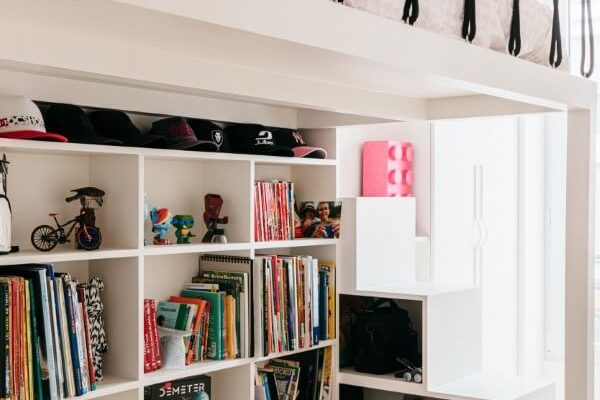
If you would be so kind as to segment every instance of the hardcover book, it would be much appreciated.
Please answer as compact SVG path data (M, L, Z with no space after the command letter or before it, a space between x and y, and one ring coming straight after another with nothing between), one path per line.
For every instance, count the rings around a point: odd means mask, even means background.
M166 382L150 386L144 387L144 400L211 400L211 377L204 375L194 377Z

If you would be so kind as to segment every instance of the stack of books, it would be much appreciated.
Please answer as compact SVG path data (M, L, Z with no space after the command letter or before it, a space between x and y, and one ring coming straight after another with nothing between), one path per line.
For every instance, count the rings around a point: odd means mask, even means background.
M254 330L257 355L267 355L271 353L302 349L318 344L320 340L334 339L335 335L335 262L322 261L308 256L285 256L269 255L256 257L254 265L254 311L256 315Z
M274 359L267 366L256 368L255 381L255 399L266 400L295 400L299 399L306 400L329 400L331 396L331 379L332 357L331 347L308 352L302 353L288 359Z
M255 204L255 213L254 217L255 223L255 241L265 241L288 240L294 239L294 219L295 215L294 208L295 204L294 195L294 184L290 182L280 181L273 181L271 182L255 182L254 198Z
M100 353L101 347L106 351L106 344L97 342L103 339L103 326L94 326L97 322L96 308L103 309L91 303L88 284L80 284L67 273L54 273L51 265L21 265L0 268L0 349L0 398L21 399L56 399L79 396L96 389L96 383L103 378ZM98 277L94 282L101 282Z
M250 297L252 260L245 257L205 255L200 258L199 274L191 282L185 283L182 292L163 301L146 300L149 310L145 313L147 320L145 324L145 373L161 367L160 354L157 343L157 326L182 331L189 331L190 335L185 337L186 357L186 364L206 360L222 360L249 357L253 355L251 337L252 310Z

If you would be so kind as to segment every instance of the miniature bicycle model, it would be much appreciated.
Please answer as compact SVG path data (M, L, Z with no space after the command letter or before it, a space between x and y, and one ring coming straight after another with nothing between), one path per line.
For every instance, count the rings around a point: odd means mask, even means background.
M52 250L58 243L62 244L70 242L69 238L74 229L77 227L76 234L76 240L79 247L86 250L95 250L99 248L102 240L102 236L99 229L95 225L95 211L92 205L92 201L102 207L104 191L91 187L87 187L73 190L76 194L66 199L69 202L79 199L81 203L82 207L79 215L61 225L57 218L58 213L50 213L49 216L53 218L56 224L56 227L44 224L39 226L34 229L31 235L31 240L32 244L37 250L46 252Z

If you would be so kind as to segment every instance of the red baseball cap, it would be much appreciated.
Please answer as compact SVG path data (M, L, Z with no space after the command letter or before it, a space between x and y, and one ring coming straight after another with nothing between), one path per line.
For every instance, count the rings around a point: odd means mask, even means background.
M67 142L68 140L65 136L58 134L46 132L44 121L41 112L36 104L32 101L20 96L0 96L0 138L23 139L30 139L37 140Z

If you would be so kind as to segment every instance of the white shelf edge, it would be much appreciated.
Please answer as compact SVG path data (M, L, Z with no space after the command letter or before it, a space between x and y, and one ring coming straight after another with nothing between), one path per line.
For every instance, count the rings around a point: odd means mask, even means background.
M221 244L211 243L202 243L163 245L151 245L145 246L141 253L145 256L154 256L161 255L182 254L205 253L227 251L251 250L251 245L246 242L241 242L239 243L225 243Z
M257 363L279 358L287 357L293 355L309 351L323 348L332 346L336 344L336 339L330 339L328 340L324 340L320 341L317 345L312 346L295 350L288 351L275 353L272 353L266 356L256 357L252 360Z
M110 376L105 376L103 381L97 384L97 390L89 392L82 396L76 398L85 400L99 398L119 393L125 392L131 390L135 390L140 387L140 382L136 380L128 380L124 378L118 378Z
M375 297L389 298L407 300L417 300L421 301L429 297L435 296L439 296L452 293L469 290L478 290L475 286L448 285L425 282L414 282L409 284L388 287L372 288L361 290L347 290L343 289L339 290L339 294L360 296Z
M423 384L420 384L412 382L406 382L399 378L394 377L394 374L377 375L358 372L350 368L342 368L339 372L338 379L339 383L354 386L372 389L388 391L405 394L418 395L423 396L428 394L428 393Z
M79 156L83 155L94 156L100 156L104 155L111 156L119 155L126 156L142 156L148 159L173 160L244 162L254 161L258 164L299 166L336 166L337 162L335 159L319 159L271 156L263 156L248 154L220 153L165 149L155 149L121 146L96 145L75 143L66 143L0 138L0 150L28 153L67 155Z
M336 345L336 339L332 339L322 341L317 345L306 348L284 352L270 354L266 356L246 358L231 360L214 361L210 360L195 363L183 369L175 370L162 369L144 374L142 381L143 385L146 386L171 380L178 379L225 370L254 363L262 362L277 358L285 357L304 352Z
M0 256L0 266L35 263L50 263L70 261L81 261L106 259L115 258L120 258L137 257L140 252L136 249L113 249L109 248L105 249L101 249L92 251L80 250L63 250L59 249L48 252L40 252L36 250L25 250L10 254Z
M302 247L334 245L338 244L338 239L316 239L308 238L304 239L299 239L280 241L254 242L252 245L253 248L257 250L267 249L288 248Z
M251 364L254 360L251 358L244 358L240 359L216 361L210 360L195 363L187 366L183 369L162 369L144 374L142 381L143 385L147 386L171 380L180 379L188 377L210 373L228 369Z

